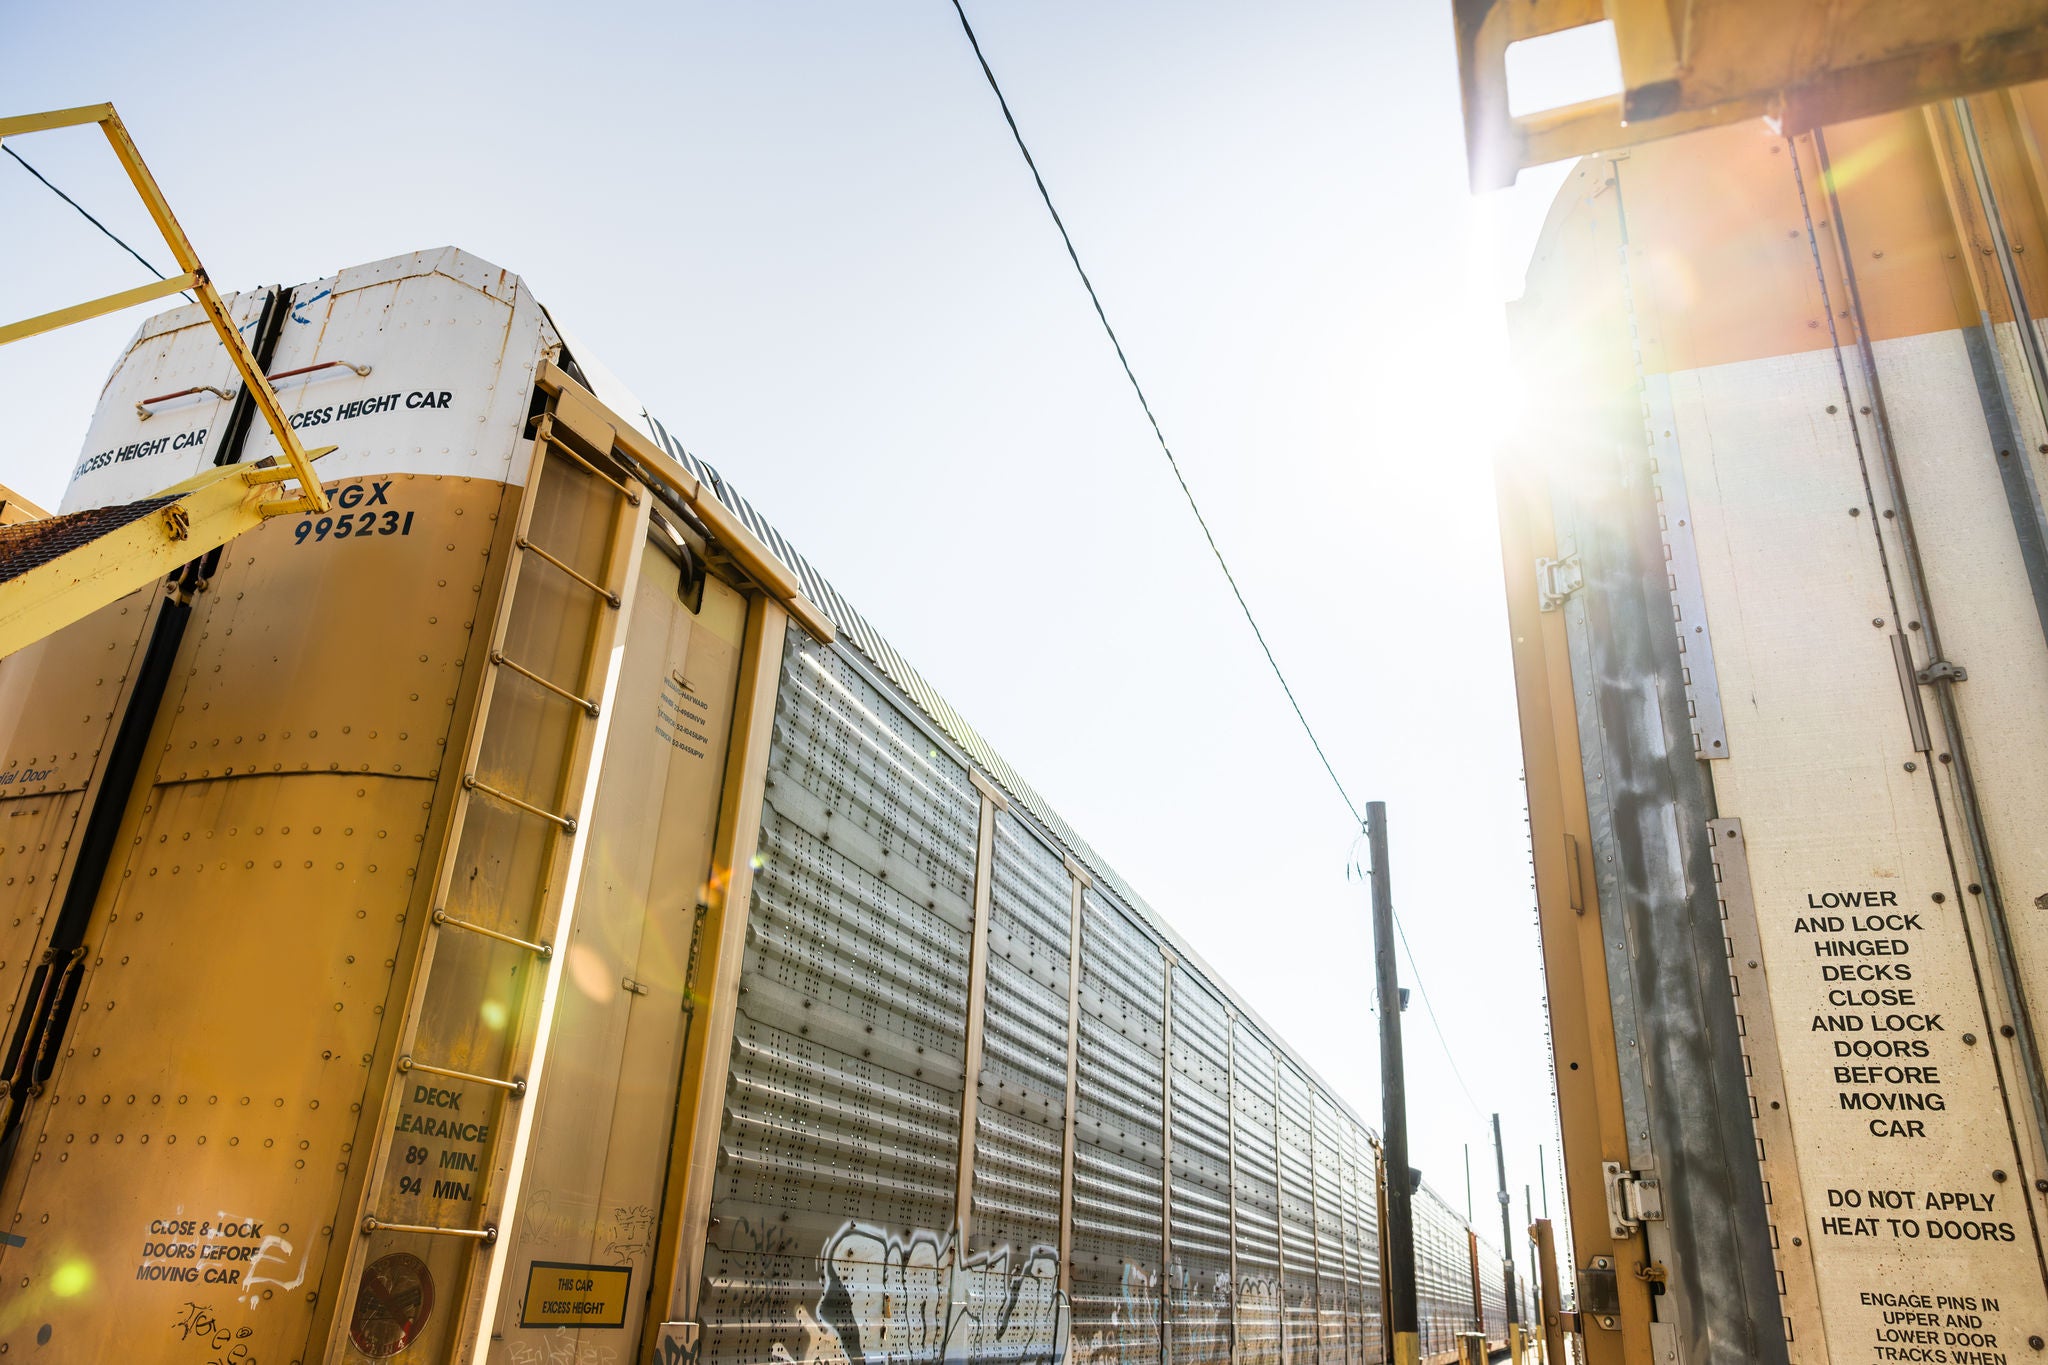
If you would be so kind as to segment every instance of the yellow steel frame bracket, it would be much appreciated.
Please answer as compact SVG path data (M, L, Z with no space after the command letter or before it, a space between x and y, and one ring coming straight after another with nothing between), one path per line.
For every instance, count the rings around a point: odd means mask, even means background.
M1512 185L1519 169L1747 119L1769 117L1787 136L1828 124L2048 76L2048 0L1963 0L1957 3L1863 3L1858 0L1450 0L1457 42L1472 188L1478 192ZM1505 56L1511 45L1603 21L1612 22L1623 85L1621 93L1531 114L1510 113Z
M232 465L210 468L154 496L123 507L102 509L113 529L89 528L90 539L0 581L0 658L21 649L253 529L301 499L275 500L268 492L280 479L295 477L285 466ZM17 536L44 528L59 532L66 518L28 521L6 529ZM334 449L325 446L305 455L310 462Z
M104 103L63 110L0 118L0 141L27 133L92 124L99 125L183 273L170 278L13 323L0 326L0 346L187 289L192 290L284 454L285 466L268 472L263 484L291 479L298 484L297 494L258 503L257 517L327 511L329 503L312 470L310 458L286 420L275 393L112 105Z

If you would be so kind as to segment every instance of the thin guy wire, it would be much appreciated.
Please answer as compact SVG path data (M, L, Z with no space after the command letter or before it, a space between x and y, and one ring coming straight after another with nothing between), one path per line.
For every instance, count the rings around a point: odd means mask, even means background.
M27 172L74 209L90 223L140 263L159 280L168 278L144 257L63 191L58 188L10 147L0 142L0 149L17 162ZM188 301L195 301L190 293L181 291Z
M1091 280L1079 258L1074 242L1052 199L962 6L961 0L951 0L964 31L1055 226L1059 230L1069 256L1187 502L1258 643L1320 761L1356 823L1363 826L1363 817L1342 783L1271 650L1173 454Z

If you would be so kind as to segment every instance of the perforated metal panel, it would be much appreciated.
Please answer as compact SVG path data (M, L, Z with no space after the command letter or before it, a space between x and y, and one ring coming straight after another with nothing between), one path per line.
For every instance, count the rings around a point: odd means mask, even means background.
M1235 1084L1231 1098L1235 1121L1239 1296L1238 1319L1240 1365L1275 1365L1280 1359L1280 1272L1274 1117L1274 1072L1269 1045L1258 1032L1240 1020L1235 1029Z
M1314 1117L1313 1146L1314 1211L1317 1251L1316 1305L1321 1356L1326 1365L1343 1365L1347 1358L1348 1341L1346 1317L1345 1228L1342 1191L1345 1174L1338 1128L1340 1115L1328 1097L1310 1090Z
M1347 1231L1346 1254L1347 1312L1352 1322L1350 1365L1363 1365L1383 1359L1377 1182L1379 1154L1369 1134L1346 1115L1341 1124L1342 1154L1348 1174L1343 1187Z
M706 1359L755 1365L785 1356L806 1360L828 1343L854 1361L880 1352L936 1362L943 1352L948 1278L941 1273L942 1249L951 1233L958 1154L975 831L979 801L963 770L840 656L792 632L780 684L700 1311Z
M992 896L985 1033L974 1149L989 1169L974 1172L971 1246L983 1255L1047 1225L1033 1190L1051 1151L1039 1145L1031 1100L1058 1054L1059 1020L1034 1008L1044 979L1008 970L1001 949L1005 894L1027 900L1015 858L1020 827L1075 860L1093 879L1084 931L1073 1229L1071 1354L1072 1365L1137 1365L1158 1358L1160 1302L1172 1295L1174 1364L1204 1359L1215 1343L1198 1324L1203 1255L1215 1257L1214 1205L1204 1203L1200 1169L1223 1149L1226 1176L1234 1154L1237 1365L1281 1365L1280 1137L1275 1127L1275 1056L1285 1051L1262 1033L1254 1014L1166 928L1134 891L715 468L687 452L650 416L649 430L790 567L840 631L841 644L893 690L901 720L915 710L1014 801L1019 815L999 822ZM1296 1080L1289 1182L1289 1289L1295 1301L1295 1362L1370 1362L1382 1358L1378 1231L1378 1150L1365 1127L1291 1061ZM1160 1138L1162 945L1180 958L1172 1010L1172 1261L1162 1287ZM1202 990L1238 1022L1215 1029L1228 1040L1221 1138L1201 1074ZM1438 1242L1466 1247L1464 1224L1442 1205L1418 1201L1415 1216ZM1314 1093L1343 1119L1334 1142L1316 1129ZM1042 907L1056 918L1065 884L1055 878ZM1471 1317L1469 1254L1465 1254L1463 1315ZM1036 1110L1056 1116L1061 1096L1055 1091ZM966 804L956 837L972 837ZM1199 1003L1184 1014L1178 996L1185 991ZM1121 928L1106 923L1107 906L1120 912ZM978 1357L984 1339L975 1336L965 1352ZM1052 939L1054 965L1065 939Z
M734 1365L873 1359L1060 1365L1281 1365L1284 1321L1287 1365L1367 1365L1382 1358L1376 1146L1363 1126L1283 1051L1172 936L1126 898L1122 884L921 685L869 631L848 636L880 673L837 648L792 640L782 679L700 1313L705 1356ZM1024 804L995 816L967 1242L954 1245L980 799L955 743ZM1464 1223L1430 1195L1416 1203L1427 1351L1449 1351L1473 1317ZM1082 900L1071 1206L1059 1207L1066 1092L1068 961L1075 856L1096 876ZM1071 1265L1057 1266L1062 1214L1070 1221ZM1063 1268L1070 1284L1064 1308L1053 1289Z
M1481 1295L1484 1311L1485 1333L1491 1339L1504 1339L1507 1332L1507 1321L1504 1261L1500 1250L1481 1237L1479 1246Z
M1224 1002L1185 965L1173 968L1171 1056L1172 1258L1167 1278L1171 1349L1174 1365L1219 1365L1229 1359L1232 1286L1230 1281L1229 1018Z
M1475 1329L1470 1246L1463 1219L1426 1185L1413 1198L1419 1325L1423 1355L1456 1350L1456 1335Z
M1278 1107L1281 1232L1283 1241L1285 1319L1290 1365L1311 1365L1319 1359L1315 1310L1317 1251L1314 1231L1311 1141L1312 1103L1308 1085L1292 1065L1284 1061L1279 1065Z
M1163 1225L1162 1116L1165 965L1160 948L1114 896L1097 887L1084 896L1071 1289L1074 1340L1080 1348L1109 1350L1119 1360L1155 1358L1159 1350L1160 1278Z
M1008 812L998 812L992 874L983 1052L976 1131L970 1245L976 1252L1006 1246L1016 1255L1059 1245L1061 1164L1065 1109L1071 882L1060 857Z

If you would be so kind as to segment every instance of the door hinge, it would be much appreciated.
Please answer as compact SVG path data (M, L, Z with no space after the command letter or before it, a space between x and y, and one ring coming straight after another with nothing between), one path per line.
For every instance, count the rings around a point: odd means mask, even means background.
M1554 559L1539 557L1536 561L1536 577L1540 612L1556 611L1571 594L1583 586L1584 578L1578 554L1571 553Z
M1618 1162L1604 1162L1602 1166L1604 1187L1612 1234L1616 1239L1631 1236L1643 1222L1662 1221L1664 1217L1660 1179L1623 1168Z

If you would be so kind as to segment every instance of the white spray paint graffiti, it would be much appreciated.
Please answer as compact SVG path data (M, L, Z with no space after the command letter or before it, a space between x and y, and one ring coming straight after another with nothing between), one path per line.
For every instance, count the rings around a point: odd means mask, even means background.
M289 1291L296 1289L305 1281L309 1252L300 1254L294 1269L291 1259L294 1249L293 1243L282 1237L266 1234L245 1266L237 1300L253 1309L268 1291L268 1287ZM264 1273L264 1267L277 1267L281 1274ZM290 1279L281 1278L282 1273L290 1273Z
M1158 1358L1158 1336L1159 1305L1157 1276L1127 1261L1121 1264L1116 1301L1106 1325L1075 1344L1071 1365L1133 1365Z
M1221 1365L1229 1359L1232 1328L1233 1287L1228 1271L1219 1271L1206 1278L1178 1264L1167 1271L1167 1294L1174 1331L1174 1359L1182 1365Z
M848 1222L827 1243L823 1251L824 1285L815 1313L799 1305L794 1312L804 1335L794 1352L788 1342L774 1343L773 1358L788 1365L962 1365L969 1361L1007 1365L1063 1365L1068 1348L1069 1314L1066 1296L1058 1288L1057 1252L1047 1247L1032 1247L1013 1270L1008 1246L964 1256L954 1237L917 1229L905 1239L867 1224Z
M1240 1290L1238 1311L1240 1338L1239 1365L1278 1365L1282 1359L1281 1342L1284 1296L1280 1285L1274 1277L1245 1277Z

